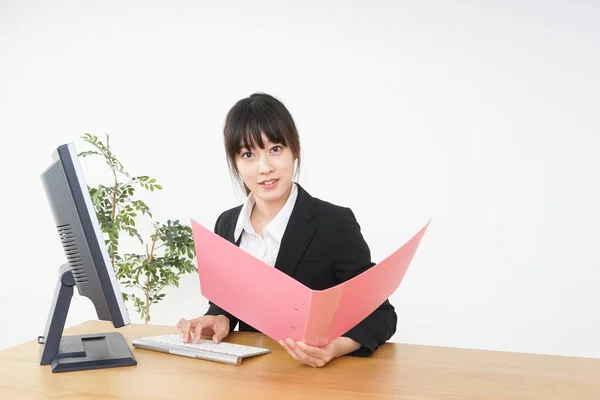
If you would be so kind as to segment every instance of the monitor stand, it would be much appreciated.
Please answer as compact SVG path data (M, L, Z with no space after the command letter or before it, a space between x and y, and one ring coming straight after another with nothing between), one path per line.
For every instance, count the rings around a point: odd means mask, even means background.
M75 282L68 263L60 267L59 278L50 310L44 336L38 337L38 342L42 345L40 351L40 365L46 365L51 364L52 372L63 372L129 366L136 366L137 362L130 348L122 335L116 332L94 334L63 336L63 331L74 290Z

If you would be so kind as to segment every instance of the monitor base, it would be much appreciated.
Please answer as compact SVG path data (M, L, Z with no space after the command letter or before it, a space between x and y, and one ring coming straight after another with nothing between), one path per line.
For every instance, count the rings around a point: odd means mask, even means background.
M63 372L117 367L132 366L138 365L134 356L121 333L113 332L111 333L89 334L83 335L63 336L59 346L58 353L51 362L52 372Z
M40 365L51 365L52 372L62 372L138 365L130 348L122 335L118 332L63 336L66 319L74 291L75 282L68 264L63 264L59 271L59 277L49 313L44 335L37 338L41 346L40 351Z

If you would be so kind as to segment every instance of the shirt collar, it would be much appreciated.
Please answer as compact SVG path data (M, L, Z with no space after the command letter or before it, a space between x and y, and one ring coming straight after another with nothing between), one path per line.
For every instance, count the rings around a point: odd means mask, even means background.
M271 235L275 239L280 243L282 239L298 195L297 185L293 182L292 186L292 190L288 199L282 208L275 217L265 228ZM237 242L244 230L250 233L255 233L250 220L251 213L255 203L254 195L250 193L243 205L238 218L234 232L234 240Z

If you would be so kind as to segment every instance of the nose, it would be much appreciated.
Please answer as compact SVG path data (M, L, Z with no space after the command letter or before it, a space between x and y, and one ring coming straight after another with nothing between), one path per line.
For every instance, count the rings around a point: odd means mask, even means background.
M261 174L266 175L273 171L273 167L269 159L268 155L262 155L259 160L259 168L258 173Z

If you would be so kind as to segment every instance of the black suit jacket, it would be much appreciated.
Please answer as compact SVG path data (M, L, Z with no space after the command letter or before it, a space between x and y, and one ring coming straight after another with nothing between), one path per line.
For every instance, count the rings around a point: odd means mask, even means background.
M356 276L374 265L371 260L369 248L362 236L359 226L351 209L342 207L314 198L298 184L298 196L282 240L275 267L313 290L321 290L329 288ZM380 345L390 339L396 330L397 318L394 308L387 299L383 304L356 326L343 335L352 339L362 346L350 355L361 356L368 356ZM215 233L235 244L234 231L242 206L240 205L222 213L217 220L214 229ZM209 301L209 308L205 315L224 315L229 318L231 331L239 323L239 331L257 331L255 329L213 303Z

